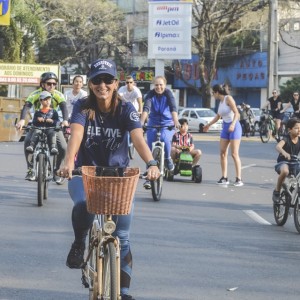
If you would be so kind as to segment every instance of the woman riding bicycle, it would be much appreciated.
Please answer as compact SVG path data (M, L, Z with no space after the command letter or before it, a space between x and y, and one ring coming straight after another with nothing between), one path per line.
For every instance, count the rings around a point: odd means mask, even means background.
M74 167L87 166L102 166L126 168L129 163L127 139L129 133L136 149L142 158L149 166L147 178L155 181L160 175L159 169L153 163L152 154L144 139L138 114L132 104L121 100L117 94L118 84L116 64L112 60L100 59L91 64L91 70L89 76L89 96L79 100L74 104L73 112L71 118L71 136L68 145L64 167L59 170L59 175L70 179L69 184L69 192L74 204L72 212L72 221L75 238L67 258L67 266L71 268L81 268L83 261L86 236L95 216L87 212L86 199L83 186L82 177L77 176L72 178L72 171ZM132 212L128 215L114 216L114 220L117 225L115 233L120 238L121 250L121 288L122 300L134 299L128 294L131 276L132 264L129 237Z
M146 123L150 126L160 125L161 126L175 126L180 129L180 123L178 122L178 118L177 109L174 96L170 90L166 88L167 81L165 77L161 76L156 76L154 80L155 88L146 94L143 108L143 112L141 116L141 123L143 126L149 114L148 123ZM162 128L161 133L161 139L165 144L165 164L170 171L174 170L174 166L173 162L171 158L171 154L172 138L175 130L169 130L166 128ZM154 127L147 130L147 142L150 149L152 149L152 142L156 141L157 131ZM147 190L151 188L150 182L145 180L144 186Z

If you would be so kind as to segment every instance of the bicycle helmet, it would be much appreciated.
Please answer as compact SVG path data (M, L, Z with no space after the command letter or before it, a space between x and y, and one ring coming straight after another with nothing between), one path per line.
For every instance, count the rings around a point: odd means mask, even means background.
M40 83L45 83L47 80L52 79L54 79L57 83L58 81L58 79L55 73L51 72L46 72L42 74L40 78Z

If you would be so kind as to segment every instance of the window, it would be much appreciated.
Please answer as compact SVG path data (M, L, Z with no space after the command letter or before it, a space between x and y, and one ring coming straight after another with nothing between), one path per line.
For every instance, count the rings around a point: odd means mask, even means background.
M295 22L293 27L294 29L294 31L299 31L300 29L300 23L299 22Z

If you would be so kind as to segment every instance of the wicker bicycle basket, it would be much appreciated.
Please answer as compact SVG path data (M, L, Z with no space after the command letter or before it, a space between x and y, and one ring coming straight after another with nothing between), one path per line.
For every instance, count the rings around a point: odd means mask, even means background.
M95 214L125 215L130 213L132 203L139 177L139 168L125 168L124 177L116 177L96 176L95 174L96 166L82 166L82 175L87 204L87 208L88 212Z

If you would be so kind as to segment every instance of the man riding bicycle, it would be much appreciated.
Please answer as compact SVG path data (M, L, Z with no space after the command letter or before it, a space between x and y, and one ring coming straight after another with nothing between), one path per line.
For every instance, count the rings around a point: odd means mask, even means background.
M26 100L21 112L20 121L16 125L16 129L22 130L25 123L25 118L27 113L32 107L37 111L40 107L40 94L44 91L51 93L52 97L52 101L51 105L55 111L59 108L62 112L63 118L62 126L68 126L68 113L64 96L62 93L55 89L58 83L58 79L56 75L52 72L46 72L41 75L40 82L40 88L34 91L30 94ZM30 143L33 132L29 130L25 137L24 144L24 151L28 169L25 179L28 180L34 180L34 175L32 171L32 156L26 150ZM65 157L67 145L63 135L62 131L58 131L56 137L57 135L57 146L59 152L57 156L57 163L55 167L54 165L55 170L60 168L61 163Z

